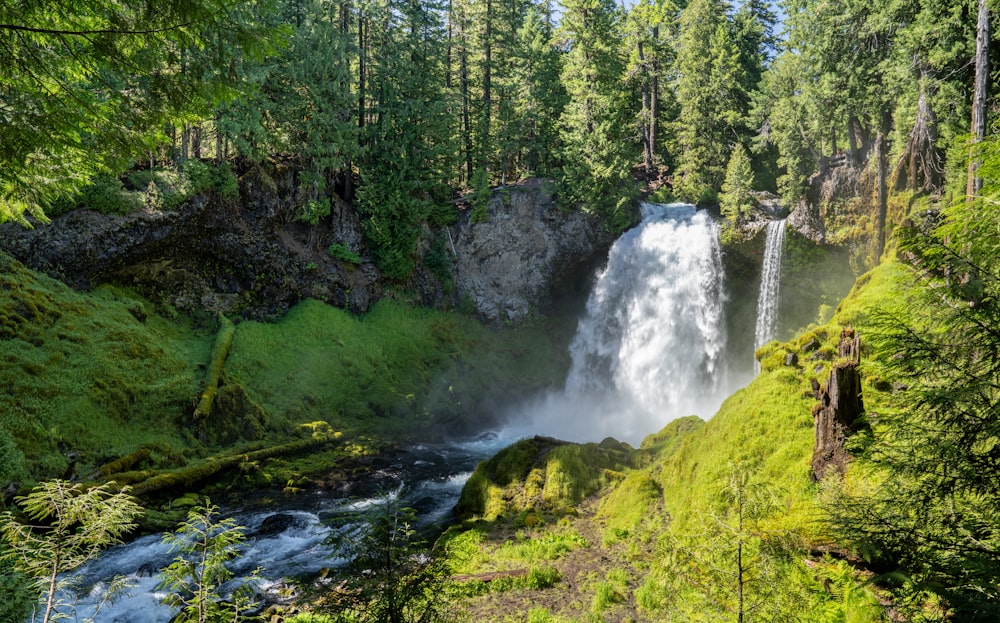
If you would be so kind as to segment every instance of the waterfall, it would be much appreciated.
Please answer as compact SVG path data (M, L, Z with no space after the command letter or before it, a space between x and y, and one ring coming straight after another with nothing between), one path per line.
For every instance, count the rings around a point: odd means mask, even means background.
M596 441L608 436L635 443L677 417L694 414L710 417L721 403L724 387L723 360L725 341L723 273L717 227L707 213L687 204L643 204L641 224L622 235L610 249L606 268L599 274L570 349L572 362L564 390L531 407L526 414L528 430L565 439Z
M754 348L755 351L774 338L779 300L779 289L782 254L786 221L782 219L768 223L760 288L758 298Z

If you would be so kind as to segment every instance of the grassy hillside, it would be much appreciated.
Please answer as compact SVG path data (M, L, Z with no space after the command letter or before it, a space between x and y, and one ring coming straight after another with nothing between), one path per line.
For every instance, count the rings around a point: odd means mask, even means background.
M478 588L461 587L455 609L482 621L731 621L740 609L740 588L746 620L848 621L861 622L887 620L877 596L853 566L824 552L838 552L820 506L821 488L809 478L814 438L811 377L824 384L835 361L841 327L856 326L864 337L870 310L903 288L904 269L890 261L862 277L827 325L813 326L786 343L773 342L759 351L763 369L759 376L728 399L715 416L703 423L695 417L674 421L618 462L613 473L584 445L576 455L596 459L589 467L573 470L589 486L603 485L600 493L585 500L574 512L556 513L558 502L547 499L544 513L522 501L545 480L533 475L558 471L560 458L554 451L534 461L532 470L522 469L520 488L510 481L516 470L498 468L525 454L515 446L482 467L470 481L464 497L480 500L479 513L466 523L466 530L453 530L445 540L462 579ZM540 588L512 581L476 583L478 578L509 572L538 574L545 570L558 580ZM882 394L866 381L866 406L878 410ZM541 548L541 543L564 543L563 547ZM787 366L789 353L795 353L798 362Z
M0 459L0 485L72 475L87 477L100 466L130 454L138 459L123 469L163 469L180 467L252 441L258 447L286 442L299 424L323 420L347 438L391 442L409 434L427 435L426 425L446 423L449 433L459 433L490 417L491 405L562 380L568 363L565 345L573 326L541 320L516 329L487 329L474 319L383 300L360 318L314 301L303 302L278 323L239 322L223 371L217 410L258 413L252 427L220 416L208 421L234 429L202 436L192 416L202 391L217 326L198 326L164 312L126 289L103 287L79 293L0 254Z

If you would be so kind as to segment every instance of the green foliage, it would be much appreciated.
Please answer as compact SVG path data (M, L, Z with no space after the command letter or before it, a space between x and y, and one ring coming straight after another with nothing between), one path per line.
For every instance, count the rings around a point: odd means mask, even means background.
M676 129L679 154L674 184L675 192L685 200L702 202L706 190L718 190L722 185L725 171L727 147L740 133L747 110L745 68L739 64L740 52L730 33L724 4L718 0L694 0L683 10L675 68L678 74L677 90L680 112L676 122Z
M445 241L448 235L446 232L443 236L439 231L431 240L424 254L423 262L427 269L433 274L444 287L446 292L449 291L453 261L452 257Z
M6 545L0 544L0 593L4 598L0 603L0 623L23 623L29 619L33 606L37 605L38 595L32 582L27 577L15 570L11 560L3 555Z
M71 11L53 11L46 2L28 2L0 8L0 44L8 61L0 75L8 117L0 132L0 220L23 220L25 210L44 220L42 208L73 194L96 175L121 171L132 156L144 155L163 138L163 127L179 120L206 113L213 103L233 93L229 61L238 55L256 59L280 39L257 17L268 9L268 1L233 4L225 0L170 0L140 9L111 2L98 1L79 4Z
M116 177L108 174L99 174L90 183L82 189L79 199L80 204L84 207L105 214L125 215L140 207L142 203L139 195L124 190L122 182Z
M488 461L480 464L465 486L455 512L461 516L481 516L489 521L503 517L509 518L525 511L566 512L586 497L598 491L610 482L615 473L633 460L631 449L626 446L622 449L610 448L602 444L570 444L540 437L521 441L505 449Z
M170 546L170 552L179 552L174 561L160 572L161 579L158 588L169 592L163 603L180 610L174 619L180 623L203 623L222 619L237 623L245 611L254 606L252 578L244 580L227 598L219 593L223 584L234 576L225 564L239 556L239 547L245 540L243 529L232 518L218 519L218 508L206 500L205 505L193 507L174 533L164 534L163 541Z
M472 177L471 184L473 188L473 193L470 201L472 209L470 216L470 222L474 224L486 221L488 217L487 209L492 198L492 193L488 181L488 177L485 169L480 168L476 170Z
M30 523L25 523L10 511L5 511L1 516L0 532L7 547L2 553L4 559L12 562L14 568L33 582L41 603L41 623L68 618L59 608L66 605L60 596L66 585L64 574L92 559L104 548L121 542L122 538L137 526L136 519L143 510L130 495L128 486L116 492L114 482L88 488L61 480L43 482L28 495L17 498L18 507Z
M568 101L560 119L560 136L563 147L560 181L560 202L565 206L587 210L605 217L610 231L622 231L632 224L634 216L631 210L636 189L630 177L630 164L636 160L636 146L623 133L628 126L622 88L624 60L613 42L618 35L619 16L613 3L605 0L596 1L573 0L566 3L560 23L561 38L572 43L563 63L562 80L568 94Z
M719 196L719 202L722 214L730 227L734 227L748 218L756 205L756 201L752 194L755 182L749 155L743 145L738 143L734 147L727 166L725 180L722 185L722 192Z
M228 163L223 163L216 165L212 165L198 159L190 159L185 161L181 169L188 182L188 187L185 194L186 198L199 193L214 191L221 197L225 199L236 199L239 195L238 181L232 169Z
M328 254L333 258L355 265L360 265L362 261L359 256L342 243L332 243L328 249Z
M483 327L476 320L421 308L413 308L385 299L375 304L365 316L355 316L315 301L302 302L276 323L241 322L227 364L227 370L245 386L251 398L278 420L301 422L327 418L336 429L351 432L378 432L380 437L445 420L459 427L473 425L467 414L479 404L509 395L509 391L526 391L553 383L565 373L564 340L569 338L546 327L524 327L497 333ZM538 349L538 343L551 344L551 348Z
M415 511L402 507L391 497L367 514L359 528L334 537L334 543L349 562L342 577L344 583L325 598L324 609L336 614L339 621L404 623L443 621L443 585L450 571L445 560L428 551L426 544L415 530Z
M1000 492L990 474L996 449L998 365L997 294L1000 290L1000 266L995 232L1000 223L994 210L962 201L921 226L904 229L899 239L900 253L910 265L910 287L900 288L892 299L883 300L869 318L869 341L877 355L869 364L870 374L881 381L882 389L906 387L882 397L873 434L856 442L864 460L855 473L861 479L842 488L829 502L834 521L843 534L870 559L898 565L908 581L896 588L905 602L927 591L942 598L948 610L964 621L994 620L1000 612L1000 594L995 590L1000 573L1000 558L995 553L1000 534L997 509ZM988 168L983 193L990 199L1000 195L995 169ZM993 168L1000 160L987 160Z

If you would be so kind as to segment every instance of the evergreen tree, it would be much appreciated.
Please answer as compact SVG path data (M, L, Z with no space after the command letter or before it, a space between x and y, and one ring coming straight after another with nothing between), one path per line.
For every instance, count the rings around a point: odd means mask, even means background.
M749 154L742 144L735 144L727 168L719 200L722 215L732 226L748 217L757 203L751 193L754 185L754 175Z
M667 39L671 22L676 20L679 11L670 1L660 2L641 2L634 5L628 15L627 22L628 45L631 50L627 69L630 82L637 83L641 105L638 117L638 129L643 149L643 164L647 174L652 173L661 159L658 153L661 141L662 113L661 102L663 86L667 83L667 72L672 62L672 50Z
M222 585L234 576L225 564L239 556L238 546L244 541L243 529L231 518L218 520L218 508L206 501L206 505L193 507L175 532L166 534L163 539L178 555L171 564L161 571L160 588L171 592L163 601L179 611L173 621L180 623L204 623L223 620L232 623L237 623L246 610L252 606L249 585L245 583L228 596L219 594Z
M388 277L401 280L408 276L415 266L416 243L420 226L429 218L447 218L450 212L435 210L448 196L449 172L446 167L453 159L454 149L450 110L452 102L444 88L447 50L442 5L414 0L382 0L368 8L372 26L368 34L372 46L368 68L367 122L364 131L366 154L360 165L362 183L358 193L358 204L364 218L365 234L372 244L375 261Z
M44 221L43 208L59 198L71 195L97 173L122 170L132 157L144 154L161 140L163 126L209 112L212 103L232 92L231 66L238 55L259 55L271 48L266 21L259 16L270 10L268 0L234 3L224 0L173 0L138 4L98 1L75 4L71 9L54 9L50 2L34 1L0 4L0 49L5 60L0 68L0 109L5 120L0 126L0 220L22 220L25 210Z
M746 114L747 95L740 86L746 83L743 70L739 63L740 52L732 38L726 15L726 7L721 0L695 0L683 11L675 67L677 74L677 97L681 110L677 122L678 164L674 182L676 193L689 200L699 200L712 196L721 187L728 158L728 144L742 140L741 132Z
M40 621L46 623L60 618L59 607L64 605L61 596L67 584L65 574L97 556L105 548L121 542L122 538L137 526L135 519L142 513L142 509L130 494L127 486L116 492L114 482L85 489L81 483L72 484L61 479L42 483L27 495L17 499L19 507L30 523L24 523L8 510L0 516L0 532L7 546L2 552L3 559L13 562L15 570L27 576L35 585L42 605Z
M401 507L398 500L391 498L370 511L359 528L346 531L333 539L338 551L349 560L342 584L324 598L323 609L339 614L342 619L362 623L430 623L443 620L443 585L448 575L447 563L428 550L426 542L415 529L416 517L413 509Z
M589 206L610 218L613 228L621 228L629 224L631 217L628 208L635 189L629 175L635 152L634 145L627 142L627 107L623 99L623 78L624 60L617 45L619 14L610 0L566 0L560 28L562 38L570 49L565 57L562 77L569 99L560 121L563 169L561 180L562 191L568 203Z
M899 603L921 616L927 591L945 599L941 620L994 621L1000 616L1000 485L996 478L1000 388L1000 266L996 231L1000 224L999 212L961 201L947 211L943 218L900 230L900 255L911 263L913 283L905 300L877 311L870 341L883 357L868 364L873 375L892 380L903 388L890 394L869 435L855 440L858 466L852 468L867 484L845 489L829 501L835 525L846 539L874 564L898 570L903 582L894 583ZM991 144L984 157L984 196L991 201L1000 196L1000 152Z
M558 122L567 102L567 95L560 78L562 55L552 42L552 32L548 17L543 13L543 6L530 8L517 35L517 44L514 54L513 82L517 87L513 113L516 119L516 135L514 149L515 171L521 174L551 176L554 172L559 151L559 139Z

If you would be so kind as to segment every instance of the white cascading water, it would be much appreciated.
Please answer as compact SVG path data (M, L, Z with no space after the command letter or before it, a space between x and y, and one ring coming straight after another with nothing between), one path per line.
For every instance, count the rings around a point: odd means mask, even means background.
M725 388L724 362L725 335L723 273L717 227L707 213L687 204L643 204L641 224L622 235L611 248L606 268L599 274L571 347L572 363L564 391L526 409L522 414L527 430L572 440L597 442L608 435L634 444L678 417L695 414L710 418L721 403Z
M757 306L757 317L754 347L755 351L775 337L775 332L779 302L779 291L783 245L786 221L783 219L769 222L767 229L764 258L762 268L762 274Z

